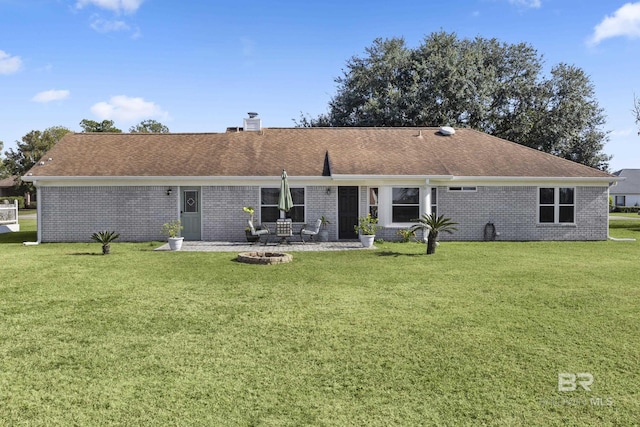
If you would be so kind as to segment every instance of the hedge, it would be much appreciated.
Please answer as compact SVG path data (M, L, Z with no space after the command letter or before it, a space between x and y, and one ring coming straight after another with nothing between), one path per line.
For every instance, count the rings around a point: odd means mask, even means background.
M640 206L616 206L613 211L614 212L627 213L638 213L640 210Z

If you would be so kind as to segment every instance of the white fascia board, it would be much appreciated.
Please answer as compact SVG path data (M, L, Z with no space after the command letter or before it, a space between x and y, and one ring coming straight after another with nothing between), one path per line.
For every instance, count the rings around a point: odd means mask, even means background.
M548 185L555 183L561 185L570 183L578 186L596 185L609 186L625 179L624 177L521 177L487 176L417 175L334 175L330 177L306 176L294 176L288 176L290 183L301 185L371 185L372 183L377 185L401 183L417 183L429 185L450 185L454 183L458 185L494 185L498 186L511 185L516 186L537 185L541 184ZM196 186L219 185L274 185L279 184L281 177L277 176L249 176L245 177L229 176L183 176L177 177L155 176L26 176L21 178L38 186L128 186L151 185L181 186L191 185Z
M616 177L533 177L529 176L525 177L485 176L454 176L452 179L440 180L433 179L428 182L432 184L452 185L450 184L463 185L505 186L509 185L514 186L549 185L556 184L561 185L565 185L569 184L579 186L608 186L612 183L620 180Z
M538 177L527 176L521 177L497 176L464 176L442 175L404 175L332 175L333 181L337 181L341 184L350 182L363 184L368 182L385 183L420 181L425 184L434 186L441 185L470 185L503 186L507 185L516 186L547 185L555 183L559 185L565 185L569 183L579 186L591 186L595 185L606 186L621 180L619 177Z
M332 175L331 178L335 185L355 185L379 186L386 185L420 185L429 184L432 179L443 180L452 179L452 176L436 175L379 175Z
M378 180L424 180L431 177L427 175L348 175L338 174L330 176L332 180L337 181Z
M102 176L24 176L23 180L32 182L37 186L135 186L153 185L174 186L202 186L225 185L239 186L246 185L272 185L280 183L281 175L276 176L255 176L247 177L225 176L185 176L177 177L155 176L116 176L112 177ZM332 185L329 177L311 177L289 176L289 182L299 185Z

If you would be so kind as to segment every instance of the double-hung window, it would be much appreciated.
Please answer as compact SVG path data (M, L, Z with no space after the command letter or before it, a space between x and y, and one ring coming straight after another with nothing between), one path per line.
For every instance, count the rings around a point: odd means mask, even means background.
M280 212L278 208L278 204L280 189L278 188L261 188L261 220L263 223L272 222L276 222L280 217ZM290 218L292 222L303 223L305 222L305 188L292 188L290 189L294 206L290 211L285 214L285 218Z
M575 188L567 187L545 187L539 189L539 211L538 213L539 223L575 223Z
M418 187L392 187L392 222L397 223L404 223L413 222L420 217L420 192Z
M437 216L437 197L438 191L436 187L432 187L431 190L431 212L432 214Z

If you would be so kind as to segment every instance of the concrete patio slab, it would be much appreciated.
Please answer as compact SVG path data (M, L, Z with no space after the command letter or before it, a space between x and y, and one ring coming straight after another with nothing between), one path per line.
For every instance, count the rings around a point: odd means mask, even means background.
M286 244L276 244L272 243L265 245L259 245L249 244L245 242L224 242L184 241L181 251L208 252L230 252L269 251L273 252L310 251L334 251L357 250L366 250L375 249L375 245L371 248L364 248L359 241L324 242L303 244L300 242L294 242ZM168 243L154 250L163 251L168 251L169 247Z

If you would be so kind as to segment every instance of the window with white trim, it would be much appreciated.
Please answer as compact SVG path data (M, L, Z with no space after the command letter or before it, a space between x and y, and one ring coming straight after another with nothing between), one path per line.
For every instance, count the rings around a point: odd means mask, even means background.
M392 222L397 223L404 223L413 222L420 217L420 191L419 187L392 187Z
M437 216L437 188L432 186L431 191L431 213Z
M575 223L575 188L569 187L541 187L539 190L539 200L538 217L539 223L552 224Z
M624 196L615 196L615 206L626 206L626 196L622 195Z
M278 204L280 189L278 188L261 188L261 207L260 218L262 223L275 222L280 218L280 211L278 208ZM290 188L293 202L293 208L285 214L285 218L290 218L295 223L305 223L305 188Z
M374 218L378 218L379 193L379 189L376 187L369 187L369 198L368 202L369 206L369 211L370 215Z

